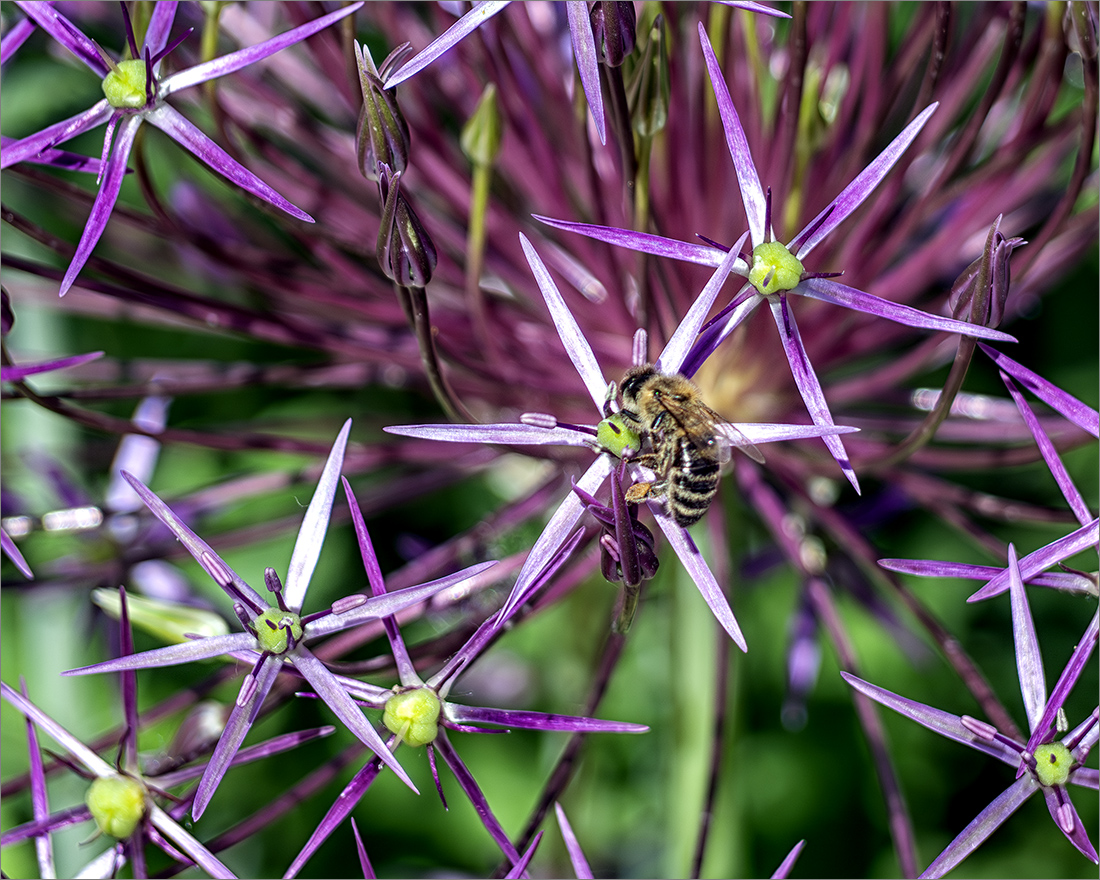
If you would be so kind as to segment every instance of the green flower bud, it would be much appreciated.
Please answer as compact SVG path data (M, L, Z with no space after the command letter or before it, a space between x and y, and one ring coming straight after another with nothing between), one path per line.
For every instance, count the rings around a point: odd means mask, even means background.
M289 642L288 633L293 636L295 642L301 640L304 631L299 615L270 606L266 611L256 617L253 622L256 632L257 641L261 650L273 654L282 654L287 651Z
M102 81L102 91L113 108L140 109L146 105L146 67L144 59L134 59L120 62L114 68Z
M146 789L141 783L132 777L116 775L97 778L92 784L85 797L85 801L97 825L102 832L121 840L129 839L146 812Z
M414 747L422 746L434 741L438 733L438 720L441 709L441 703L437 695L429 688L418 688L395 694L387 701L384 709L383 722L387 729L396 734L407 744Z
M767 295L795 288L801 280L803 269L801 262L780 242L767 242L759 245L753 250L753 264L748 277L750 282L762 294Z
M599 423L597 427L597 442L606 450L620 458L627 452L634 453L638 452L641 446L641 439L638 433L626 424L625 417L620 413L615 413Z
M1063 785L1067 782L1074 763L1073 756L1067 747L1060 741L1036 747L1034 754L1036 762L1035 775L1042 786Z
M207 637L226 635L229 631L225 620L214 612L174 602L127 594L127 607L130 620L136 626L166 642L182 644L190 641L185 635L189 633ZM121 601L118 591L113 589L99 588L92 592L92 601L104 610L113 619L120 619Z
M503 119L497 99L495 85L490 83L485 89L473 114L462 129L460 140L461 150L474 166L491 166L499 153L503 136Z

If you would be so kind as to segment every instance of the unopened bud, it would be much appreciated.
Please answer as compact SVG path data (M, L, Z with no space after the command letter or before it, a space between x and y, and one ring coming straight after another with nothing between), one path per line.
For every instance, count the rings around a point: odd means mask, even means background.
M430 280L437 263L437 252L433 242L408 202L400 191L400 174L396 173L391 176L388 169L382 169L379 179L380 190L384 203L376 251L377 258L384 273L401 286L425 287Z
M502 142L504 121L498 104L495 85L491 83L485 88L473 114L462 129L460 143L462 151L473 165L481 167L491 166L498 156Z
M354 44L364 104L359 118L357 134L357 152L360 171L368 180L379 181L379 163L388 167L396 174L404 171L407 166L410 141L409 130L397 104L396 91L385 89L367 50Z
M1013 250L1026 242L1021 237L1007 238L999 231L1000 216L990 229L982 256L969 265L959 276L951 288L949 303L954 318L987 327L997 327L1002 320L1010 283L1009 259Z
M590 12L593 33L597 49L601 55L601 61L609 67L619 67L634 48L636 36L636 16L633 2L616 2L616 0L603 0L595 3Z

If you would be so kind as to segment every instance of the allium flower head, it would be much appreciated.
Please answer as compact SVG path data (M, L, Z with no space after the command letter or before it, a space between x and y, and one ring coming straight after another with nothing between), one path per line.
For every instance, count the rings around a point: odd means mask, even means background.
M20 6L29 17L103 79L104 98L86 111L32 135L4 145L0 167L5 168L17 162L38 160L54 147L107 122L99 179L101 184L76 252L61 284L60 295L64 295L75 280L102 233L118 197L132 147L142 121L158 127L215 170L249 192L301 220L312 223L312 218L289 202L234 159L165 101L171 94L237 71L305 38L354 12L361 4L353 4L265 42L163 77L159 73L162 61L191 31L169 44L169 35L176 13L176 2L155 3L141 46L137 44L129 16L123 5L131 58L116 62L48 2L24 2Z

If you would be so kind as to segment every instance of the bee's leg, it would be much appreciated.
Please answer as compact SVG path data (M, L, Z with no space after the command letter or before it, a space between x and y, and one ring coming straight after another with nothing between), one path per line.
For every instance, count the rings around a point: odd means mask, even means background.
M638 504L643 502L650 494L655 484L651 482L639 482L631 485L625 492L625 501L629 504Z

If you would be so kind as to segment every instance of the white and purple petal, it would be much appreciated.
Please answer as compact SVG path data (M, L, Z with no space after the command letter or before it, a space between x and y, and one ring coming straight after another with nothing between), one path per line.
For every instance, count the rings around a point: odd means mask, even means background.
M472 8L442 34L390 75L385 82L385 88L395 87L422 70L493 16L508 5L509 0L485 0L474 4Z

